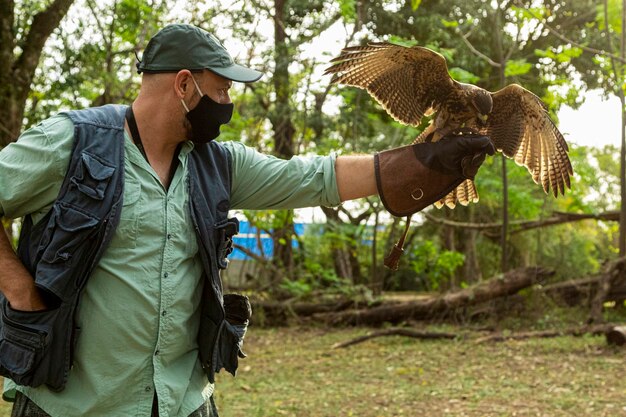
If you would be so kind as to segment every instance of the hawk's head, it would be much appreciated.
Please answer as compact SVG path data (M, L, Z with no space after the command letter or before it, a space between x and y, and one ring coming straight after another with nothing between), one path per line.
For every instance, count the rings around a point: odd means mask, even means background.
M493 107L493 103L492 98L490 93L484 89L476 88L473 92L471 102L477 112L477 116L480 122L484 124L486 121L488 116L491 112Z

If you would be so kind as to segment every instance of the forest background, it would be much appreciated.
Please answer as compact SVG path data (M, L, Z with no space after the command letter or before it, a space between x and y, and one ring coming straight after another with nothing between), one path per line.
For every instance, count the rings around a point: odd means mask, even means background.
M407 45L419 44L441 52L448 60L451 75L459 81L474 83L492 91L516 81L542 98L555 119L561 106L577 107L584 102L587 90L599 91L606 97L623 95L623 60L620 56L622 2L562 1L535 2L507 1L413 2L399 1L363 2L346 1L206 2L117 0L95 2L91 0L3 1L2 28L2 64L0 68L0 147L16 139L22 130L59 111L111 103L129 103L136 94L140 79L133 66L151 35L168 22L183 21L204 27L217 35L242 63L264 70L265 78L252 85L237 85L233 97L237 109L233 121L222 133L220 140L239 140L264 152L287 158L293 155L371 153L411 142L420 130L395 123L365 91L332 85L322 71L341 46L385 40ZM426 290L461 287L519 266L540 265L556 269L555 280L577 278L597 271L603 263L619 255L619 222L584 221L556 226L517 230L516 223L548 218L556 212L600 215L620 208L620 137L603 147L570 146L574 170L573 187L563 198L553 199L531 182L525 169L499 157L488 159L477 180L481 203L451 210L428 209L415 223L400 271L392 275L381 268L381 261L399 232L400 223L386 215L378 199L369 199L344 207L323 209L321 229L303 237L294 236L292 212L242 212L259 229L272 235L275 258L264 266L272 271L255 271L254 279L265 280L270 273L280 288L300 294L322 288L362 285L374 291L407 287ZM454 227L452 222L490 224L489 228ZM292 239L300 239L300 250L292 250Z
M308 232L300 236L294 232L293 221L311 216L291 211L238 212L273 242L273 258L248 253L254 260L243 275L225 283L226 287L252 295L260 306L269 306L265 314L255 316L255 325L302 321L293 305L323 301L336 304L347 300L355 305L371 305L406 295L420 297L461 291L520 268L539 266L555 272L532 288L545 287L600 274L605 266L622 259L626 251L624 204L624 112L625 70L623 2L618 0L586 1L473 0L469 1L238 0L209 2L162 0L0 0L0 148L15 140L23 130L60 111L112 103L130 104L141 82L134 65L152 34L169 22L196 24L219 37L240 63L264 70L265 76L254 85L236 85L232 96L237 111L218 140L237 140L278 157L289 158L295 155L372 153L411 142L422 129L396 124L364 90L332 85L322 71L343 46L385 40L404 45L428 46L446 57L452 78L494 91L509 83L519 83L542 98L555 121L564 105L576 110L590 93L616 98L620 130L607 140L605 126L596 126L601 137L569 147L574 173L571 190L556 199L534 184L526 170L499 156L487 159L476 180L481 202L452 210L429 208L415 218L398 272L383 269L382 260L402 231L403 222L388 215L376 197L335 208L321 208ZM485 319L498 330L523 328L542 329L586 322L589 318L589 297L567 304L522 292L525 309L507 300L471 315ZM603 300L600 321L620 320L624 313L623 299ZM452 313L453 322L469 326L467 311ZM592 126L600 121L579 111L578 116ZM4 225L16 237L20 221ZM276 305L288 306L278 317L270 315ZM625 282L619 273L611 286L618 287ZM450 315L444 314L436 324L449 323ZM596 147L589 143L612 143Z

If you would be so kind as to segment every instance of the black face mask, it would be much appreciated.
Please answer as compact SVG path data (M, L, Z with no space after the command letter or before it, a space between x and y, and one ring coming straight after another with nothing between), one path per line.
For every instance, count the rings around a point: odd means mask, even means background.
M186 104L181 100L187 112L186 116L191 125L192 131L192 141L195 143L207 143L219 136L221 125L227 124L231 119L234 107L233 103L223 104L218 103L213 100L207 95L202 93L194 79L194 83L201 98L195 108L189 110Z

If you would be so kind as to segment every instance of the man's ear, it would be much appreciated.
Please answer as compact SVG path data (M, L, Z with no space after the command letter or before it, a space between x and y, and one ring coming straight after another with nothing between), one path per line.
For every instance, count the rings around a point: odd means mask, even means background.
M189 70L184 69L180 71L176 74L174 85L175 93L180 99L186 98L189 94L193 92L193 83L191 79L192 75Z

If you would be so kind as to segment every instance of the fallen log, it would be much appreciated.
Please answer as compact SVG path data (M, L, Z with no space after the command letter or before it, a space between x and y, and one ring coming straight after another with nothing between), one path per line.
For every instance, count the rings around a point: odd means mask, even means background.
M343 348L367 341L374 338L386 336L392 336L396 335L422 339L453 339L457 337L457 335L452 333L419 331L405 328L392 328L379 331L369 333L369 334L352 339L345 342L340 342L333 345L331 349Z
M323 321L331 325L366 325L375 326L386 322L397 323L413 319L425 319L452 310L477 304L497 298L513 294L536 283L540 282L553 275L554 271L539 267L527 267L514 270L478 284L472 287L458 291L431 297L427 299L407 302L394 305L387 305L366 309L354 309L341 312L321 313L313 315L315 319Z
M253 313L251 322L265 326L274 325L283 325L294 320L299 321L307 318L319 313L328 313L337 312L352 308L353 309L364 308L367 306L375 306L380 305L382 301L369 302L340 299L334 301L316 302L306 302L290 300L284 301L276 301L253 299L251 301Z
M616 326L610 328L606 333L607 344L612 345L623 346L626 342L626 326Z
M595 297L604 274L599 274L598 275L585 277L580 279L570 280L548 285L541 288L541 292L554 299L565 303L570 306L586 305L590 305ZM622 283L611 287L604 301L614 301L626 299L626 286Z
M605 334L615 326L611 324L597 324L599 325L577 327L562 329L525 332L506 334L500 333L486 336L476 339L474 343L499 342L509 340L520 340L532 338L549 338L569 335L574 336L582 336L586 334L591 334L596 335L601 334Z
M317 303L309 302L296 302L264 301L254 300L253 303L256 308L263 309L266 314L271 315L283 315L287 312L298 316L309 316L318 313L340 311L354 306L354 302L347 300L332 302Z

